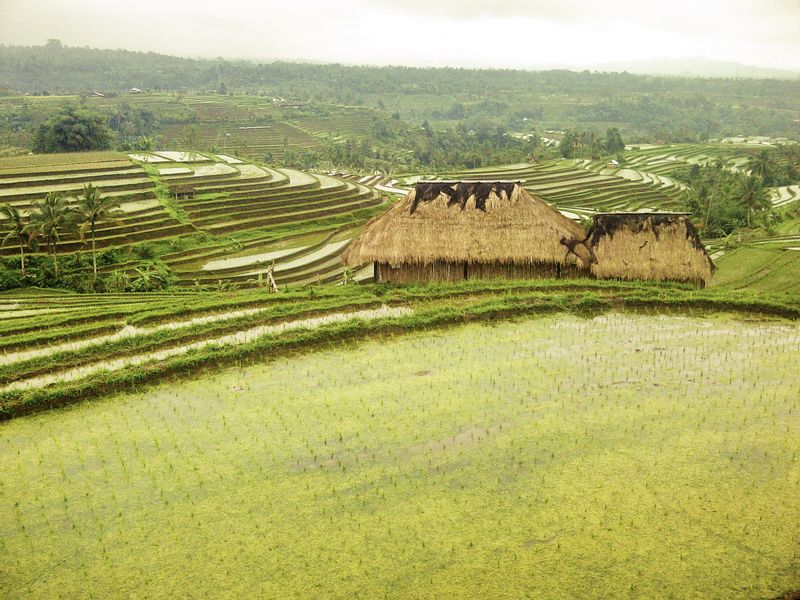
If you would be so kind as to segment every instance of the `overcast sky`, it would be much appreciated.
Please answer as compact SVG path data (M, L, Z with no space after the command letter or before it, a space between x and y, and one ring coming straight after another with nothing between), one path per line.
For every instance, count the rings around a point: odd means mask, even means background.
M305 0L240 0L226 1L194 0L0 0L0 44L40 45L48 38L58 38L68 45L152 51L185 56L240 58L269 60L284 59L363 64L398 64L420 66L466 66L532 68L551 66L589 67L603 63L663 57L704 57L766 67L800 70L800 0L495 0L491 2L472 0L335 0L324 2Z

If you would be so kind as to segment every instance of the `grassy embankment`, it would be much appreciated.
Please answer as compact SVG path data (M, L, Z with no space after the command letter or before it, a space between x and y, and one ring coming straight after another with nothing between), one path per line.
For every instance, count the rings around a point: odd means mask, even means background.
M683 286L577 280L573 281L471 282L458 285L399 287L369 285L306 289L271 296L260 291L231 294L160 294L132 297L129 303L122 297L86 296L72 297L66 302L53 298L4 296L10 306L0 324L4 357L0 357L0 399L4 416L10 417L136 386L164 378L189 376L199 370L252 361L347 340L368 338L480 320L562 312L582 314L618 309L665 311L730 311L794 319L800 314L800 302L791 297L773 297L716 290L697 291ZM411 308L412 314L393 318L366 320L353 319L342 322L260 336L242 343L216 339L262 326L307 319L330 313L346 313L384 306ZM84 366L89 372L39 384L37 378L47 373L65 373ZM127 357L135 358L135 364L119 364L109 372L92 366ZM178 348L171 357L148 359L148 354ZM203 348L180 348L205 341Z

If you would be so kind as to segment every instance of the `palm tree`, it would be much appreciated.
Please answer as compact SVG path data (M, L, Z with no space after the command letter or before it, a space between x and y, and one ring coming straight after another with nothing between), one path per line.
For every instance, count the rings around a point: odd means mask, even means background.
M43 201L39 202L30 216L32 222L40 234L44 237L48 253L52 258L56 279L58 276L58 264L56 247L62 233L75 227L75 211L68 204L65 198L57 192L49 192Z
M9 204L6 204L0 207L0 213L11 223L11 228L0 243L0 245L4 245L13 239L16 239L19 247L20 254L21 274L24 279L26 277L25 254L25 247L33 243L35 236L35 232L26 221L17 208Z
M761 179L756 176L742 176L739 183L739 193L742 204L747 208L747 226L751 228L751 215L757 210L765 210L771 206L770 196Z
M96 280L97 274L96 245L95 241L96 233L96 227L98 223L112 218L120 212L118 202L109 197L101 196L100 189L91 184L84 186L83 195L79 199L79 204L77 210L81 223L79 229L81 240L85 242L85 236L88 230L91 237L93 269L93 275Z
M767 184L771 178L771 163L769 153L767 150L762 150L757 154L749 158L747 165L751 175L760 179L765 184Z

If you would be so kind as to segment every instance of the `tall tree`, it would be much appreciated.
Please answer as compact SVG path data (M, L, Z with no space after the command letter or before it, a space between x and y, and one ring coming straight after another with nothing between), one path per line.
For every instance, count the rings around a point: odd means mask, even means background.
M189 125L183 129L181 137L181 145L184 150L198 150L200 143L200 133L199 128L195 125Z
M81 238L85 243L86 233L90 233L92 254L93 274L96 281L97 273L96 246L96 228L99 223L113 218L121 213L118 202L110 197L103 197L99 188L90 184L84 186L83 194L78 199L77 213L80 221L79 232Z
M763 182L759 177L751 175L747 176L743 175L740 179L739 184L739 195L741 202L745 207L747 212L747 226L751 228L751 218L753 213L757 211L762 211L771 207L771 204L768 190L764 187Z
M747 167L749 170L751 175L760 179L764 185L770 185L772 177L772 162L768 151L765 149L759 152L748 160Z
M578 137L571 131L567 131L561 141L559 149L562 157L569 159L575 157L578 144Z
M16 239L20 253L21 274L24 279L26 275L25 254L25 248L33 242L35 235L29 224L16 207L6 204L0 207L0 213L9 221L11 226L9 231L5 236L0 245L4 245L12 240Z
M68 204L66 199L60 194L56 192L49 192L43 201L39 202L30 216L31 221L45 241L48 253L52 258L54 268L55 278L59 276L57 254L57 247L61 234L74 229L76 221L75 217L76 213Z
M605 148L607 152L614 154L621 152L625 149L625 145L618 128L614 127L607 130L605 142Z
M40 126L35 133L33 149L37 152L71 152L109 149L111 145L112 135L102 116L86 109L69 106L64 108L56 115Z

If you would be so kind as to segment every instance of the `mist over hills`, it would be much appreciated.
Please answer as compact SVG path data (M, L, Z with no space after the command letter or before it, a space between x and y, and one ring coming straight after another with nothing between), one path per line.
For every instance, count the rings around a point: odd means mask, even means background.
M689 58L660 58L621 62L615 62L595 65L590 69L599 71L614 72L627 72L633 74L668 76L756 79L800 79L800 72L768 68L728 61L713 60L705 57L691 57Z

